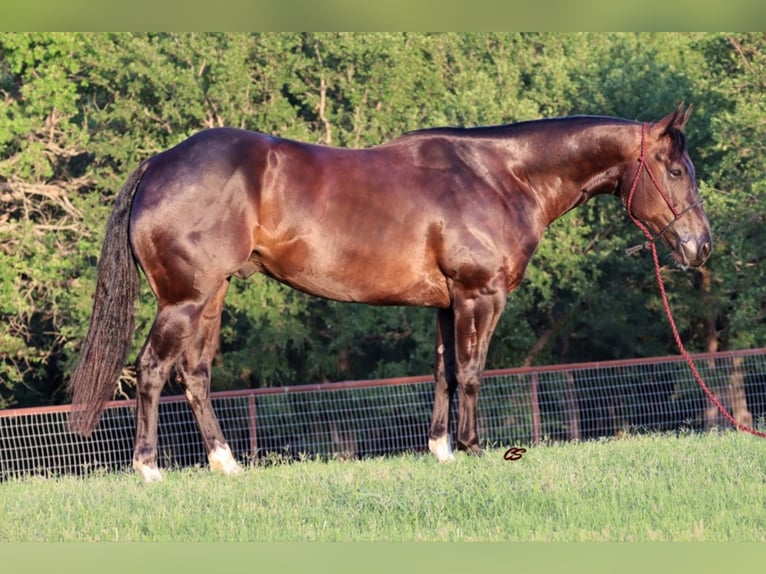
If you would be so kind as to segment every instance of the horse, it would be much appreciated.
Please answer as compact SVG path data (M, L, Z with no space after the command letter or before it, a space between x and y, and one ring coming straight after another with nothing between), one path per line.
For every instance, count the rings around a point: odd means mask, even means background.
M115 199L98 262L93 310L79 359L68 384L73 399L68 428L88 438L96 425L125 362L133 334L134 311L141 269L157 300L156 317L137 360L136 423L133 466L147 482L163 479L157 464L158 399L166 380L174 371L183 388L206 449L210 468L231 475L241 470L222 432L210 402L211 363L218 349L222 308L229 281L260 272L305 293L337 301L428 307L436 309L434 401L427 446L439 461L455 460L449 434L450 404L459 388L455 441L457 449L480 455L476 410L482 374L491 337L510 293L518 286L548 224L597 194L618 195L634 222L669 247L679 267L700 267L711 253L712 239L683 130L692 109L683 103L659 121L646 123L608 116L573 116L469 128L442 127L413 131L376 146L356 150L311 144L225 126L204 130L142 162L132 173Z

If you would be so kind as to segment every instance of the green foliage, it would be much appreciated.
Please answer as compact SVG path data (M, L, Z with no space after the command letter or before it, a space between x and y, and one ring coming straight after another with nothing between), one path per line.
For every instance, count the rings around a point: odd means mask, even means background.
M0 406L64 402L61 388L77 354L90 314L95 262L114 195L140 160L161 151L203 128L230 125L318 143L355 147L375 145L410 130L428 126L497 124L545 116L591 113L656 120L685 99L696 107L688 128L690 145L715 235L715 252L704 272L665 271L676 319L691 350L764 345L765 278L762 272L764 213L766 39L763 34L341 33L129 33L115 34L5 33L0 40ZM598 360L675 352L646 257L625 258L624 248L642 239L613 197L589 202L552 225L531 264L525 281L509 300L490 351L488 367L504 367L526 362ZM425 373L431 370L434 311L342 305L305 296L261 277L232 282L223 319L222 350L215 364L214 389ZM144 284L132 359L151 325L155 302Z
M711 201L711 222L719 245L710 264L715 278L712 286L715 303L719 313L718 322L726 345L736 347L763 346L766 342L766 332L763 328L766 297L766 278L762 263L766 255L766 235L763 223L766 212L766 185L763 180L766 169L766 103L763 99L763 92L766 87L766 57L764 53L765 35L755 34L717 35L700 38L699 48L709 62L713 73L706 87L712 92L717 108L710 113L710 144L706 150L710 189L707 196Z

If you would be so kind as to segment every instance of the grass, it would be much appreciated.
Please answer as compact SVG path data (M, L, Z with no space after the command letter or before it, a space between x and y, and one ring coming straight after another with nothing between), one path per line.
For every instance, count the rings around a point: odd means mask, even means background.
M431 456L415 454L346 462L308 461L251 468L236 477L223 477L203 468L168 470L162 483L146 485L133 473L107 474L85 478L21 479L0 483L0 541L579 541L766 541L766 511L762 502L766 477L766 442L742 433L725 432L694 435L652 435L574 444L555 444L529 448L520 460L504 461L504 449L490 450L481 458L460 455L454 464L439 464Z

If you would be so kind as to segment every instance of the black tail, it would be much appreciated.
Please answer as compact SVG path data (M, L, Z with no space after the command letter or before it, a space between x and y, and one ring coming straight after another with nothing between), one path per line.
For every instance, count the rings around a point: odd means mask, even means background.
M72 408L69 418L69 430L89 437L98 422L106 402L111 398L131 344L134 325L135 304L139 287L139 275L129 242L129 222L134 193L148 163L144 164L132 173L118 195L107 225L106 232L97 268L97 282L93 309L86 337L83 343L79 361L69 381L68 389L72 396Z

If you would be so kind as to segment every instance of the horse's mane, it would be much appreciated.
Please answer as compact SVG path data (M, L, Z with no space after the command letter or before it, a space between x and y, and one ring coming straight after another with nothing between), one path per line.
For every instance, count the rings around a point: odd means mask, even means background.
M565 125L575 126L587 124L610 123L626 124L635 122L621 118L606 116L580 115L532 120L498 125L471 127L437 127L421 129L404 133L401 138L417 136L434 135L439 135L463 137L502 137L526 129L547 125L553 127ZM670 157L671 161L677 161L687 149L687 138L683 131L671 125L663 133L671 139Z
M500 137L532 128L544 126L555 127L605 123L635 123L628 120L614 117L590 115L569 116L548 118L521 121L512 123L486 126L466 127L452 126L424 128L404 133L401 137L429 135L438 135L481 138L486 137Z

